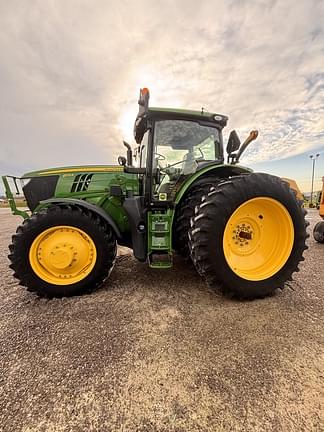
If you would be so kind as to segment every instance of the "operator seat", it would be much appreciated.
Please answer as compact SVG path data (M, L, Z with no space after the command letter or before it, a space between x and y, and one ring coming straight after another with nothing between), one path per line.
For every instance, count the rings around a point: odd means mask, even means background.
M183 162L182 170L181 174L183 175L187 175L195 173L198 166L197 162L195 158L194 152L189 151L184 157Z

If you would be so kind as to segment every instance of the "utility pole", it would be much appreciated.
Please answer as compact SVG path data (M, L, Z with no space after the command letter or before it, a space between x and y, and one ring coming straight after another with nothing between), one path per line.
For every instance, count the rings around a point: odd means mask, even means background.
M312 160L312 173L311 190L311 195L310 206L312 209L313 205L313 189L314 181L315 165L316 161L320 155L319 153L318 153L314 155L310 155L310 159Z

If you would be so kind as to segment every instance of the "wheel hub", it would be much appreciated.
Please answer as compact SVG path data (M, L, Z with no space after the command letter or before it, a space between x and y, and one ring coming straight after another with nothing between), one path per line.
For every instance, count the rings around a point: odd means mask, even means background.
M42 279L49 283L62 285L75 283L83 279L90 274L95 264L97 255L95 246L91 238L85 232L78 228L66 226L51 227L39 235L32 244L29 256L31 266L34 272Z
M236 244L248 244L248 240L252 240L252 235L253 231L250 225L244 223L236 225L236 228L233 232L234 235L233 238L234 239Z
M52 266L57 269L64 269L70 266L71 266L73 259L74 255L73 253L74 247L71 245L68 245L64 244L59 246L54 247L50 253L50 255L49 260Z
M257 225L253 219L250 215L247 214L239 218L232 227L232 236L231 240L228 244L231 250L234 254L243 255L241 256L250 254L255 251L259 244L261 225Z

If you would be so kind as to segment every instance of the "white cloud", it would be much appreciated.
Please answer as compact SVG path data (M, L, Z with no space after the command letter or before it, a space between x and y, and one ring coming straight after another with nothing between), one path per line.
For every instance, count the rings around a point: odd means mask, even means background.
M230 128L236 128L243 136L252 128L260 129L260 140L247 151L245 161L250 162L286 157L324 144L324 33L324 2L312 0L276 2L264 1L203 1L199 3L193 0L163 1L61 1L39 0L31 3L21 1L1 2L0 7L0 63L0 135L1 141L0 170L11 167L21 172L34 168L76 163L115 162L117 155L124 152L121 144L123 135L129 139L137 109L136 103L140 86L150 86L152 105L186 107L196 109L203 108L230 115Z

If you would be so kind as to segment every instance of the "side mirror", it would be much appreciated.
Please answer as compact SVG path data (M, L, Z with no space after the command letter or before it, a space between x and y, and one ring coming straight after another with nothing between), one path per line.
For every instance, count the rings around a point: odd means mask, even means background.
M229 155L239 149L241 143L239 138L235 130L232 130L230 133L226 150L228 154Z
M119 165L124 166L126 165L126 158L124 156L120 156L119 155L118 160Z

